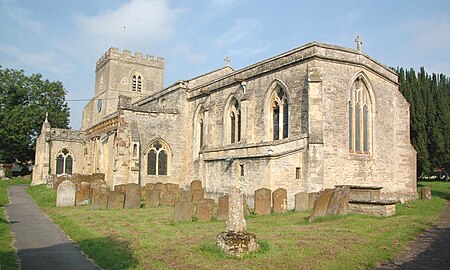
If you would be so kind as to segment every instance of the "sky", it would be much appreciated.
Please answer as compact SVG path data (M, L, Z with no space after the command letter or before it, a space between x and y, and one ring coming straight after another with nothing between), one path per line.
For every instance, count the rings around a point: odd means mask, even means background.
M94 93L95 63L110 47L121 48L165 58L164 86L168 86L176 81L191 78L225 66L224 58L228 56L232 67L236 70L313 41L356 49L355 36L362 36L362 51L388 67L420 68L424 66L428 73L443 73L450 77L450 0L430 0L426 1L406 0L347 1L287 0L270 1L260 0L103 0L0 0L0 65L4 68L24 69L27 75L38 73L52 81L61 81L67 92L66 98L71 109L70 126L77 130L81 125L82 110Z

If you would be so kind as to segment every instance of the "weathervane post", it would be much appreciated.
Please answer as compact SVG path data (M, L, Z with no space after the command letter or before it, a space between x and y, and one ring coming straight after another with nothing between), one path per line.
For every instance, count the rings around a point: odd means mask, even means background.
M125 32L126 27L124 25L123 29L122 40L122 53L124 49Z
M359 35L358 34L355 40L355 41L357 45L357 49L360 53L362 50L361 46L362 44L362 40L361 40Z

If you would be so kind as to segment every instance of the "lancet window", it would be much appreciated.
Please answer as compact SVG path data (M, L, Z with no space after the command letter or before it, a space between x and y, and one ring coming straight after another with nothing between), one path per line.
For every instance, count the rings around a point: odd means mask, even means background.
M229 143L236 143L241 141L241 114L240 105L236 98L233 97L230 103L228 111L228 125Z
M273 91L270 100L270 109L269 122L271 123L269 129L272 131L271 134L273 140L277 140L287 138L289 134L289 102L288 97L285 90L281 86L277 85Z
M370 154L371 150L372 126L371 118L372 104L368 88L363 78L360 75L353 83L350 92L350 96L348 104L348 110L349 128L348 133L349 149L350 153L361 154Z
M162 142L158 140L151 144L147 153L147 175L168 175L169 155L168 156L169 151L168 147Z
M134 91L141 92L142 88L142 80L141 75L133 75L132 82L132 91Z

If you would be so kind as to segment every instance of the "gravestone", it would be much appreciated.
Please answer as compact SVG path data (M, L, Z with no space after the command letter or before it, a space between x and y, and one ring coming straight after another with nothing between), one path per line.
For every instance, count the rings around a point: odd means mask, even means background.
M256 242L256 235L246 232L246 223L244 215L244 201L243 196L238 187L231 187L229 193L229 206L228 219L226 223L227 227L227 231L218 234L216 239L218 247L223 250L225 254L239 257L243 254L249 253L257 251L260 248Z
M90 204L90 193L91 189L90 184L89 182L80 182L76 184L76 198L75 205L77 206L86 205Z
M202 186L202 182L199 180L195 180L191 182L191 186L190 188L192 196L192 200L193 202L197 202L203 200L204 198L204 191Z
M348 213L348 209L350 193L350 187L348 186L341 186L343 187L339 187L335 188L335 191L332 196L327 210L326 215L345 215Z
M107 185L97 185L92 188L92 209L106 209L108 204L108 192L106 186Z
M180 201L192 201L192 194L190 190L189 189L187 190L181 189L183 190L180 190L179 202Z
M311 192L313 193L308 193L308 210L312 210L315 202L317 198L318 194L318 192Z
M194 203L190 201L178 201L180 202L175 202L174 209L174 222L176 222L191 221L193 216L194 216Z
M53 187L56 191L58 187L63 181L69 180L69 181L71 180L71 176L69 175L64 174L62 175L57 176L56 180L53 184Z
M211 221L213 216L214 203L214 199L203 199L197 203L196 216L197 217L199 221Z
M141 188L138 184L134 183L130 183L125 186L125 199L124 208L140 208L141 204Z
M103 173L93 173L91 176L91 186L100 185L106 184L105 178L105 174Z
M57 190L56 203L56 207L60 207L73 206L75 205L75 185L69 180L65 180L59 184Z
M246 194L243 194L243 198L244 202L243 201L244 213L244 217L246 217L250 216L250 212L247 202L247 198Z
M295 212L306 211L308 210L308 200L309 196L308 193L304 192L300 192L296 194L295 195Z
M57 176L54 174L50 174L45 177L46 185L47 188L53 188L53 187L57 180Z
M270 214L271 212L271 189L261 188L255 191L254 206L254 210L256 214Z
M432 199L431 188L432 187L426 186L425 186L421 188L421 199L426 200L430 200Z
M165 185L165 193L161 194L160 203L161 205L166 206L173 206L179 195L179 184L167 183Z
M119 188L114 190L115 191L109 191L108 194L108 202L107 209L123 209L125 200L125 193L124 193L122 188L120 186Z
M155 188L147 192L145 199L146 208L154 207L158 207L160 203L160 194L161 190L157 188Z
M326 215L330 201L332 196L335 191L335 189L326 189L319 192L316 200L315 201L313 209L308 221L310 222L314 221L317 217L321 217Z
M81 184L79 183L85 182L90 183L92 179L92 177L91 175L81 174L76 173L72 175L71 181L76 185Z
M286 213L287 211L287 193L286 189L281 188L277 188L272 194L273 209L273 213Z
M218 203L217 216L217 220L225 221L228 219L229 203L229 196L227 195L223 195L218 198Z
M151 191L151 190L155 188L155 184L153 183L147 183L146 185L142 187L141 192L141 197L145 199L147 195L147 193Z

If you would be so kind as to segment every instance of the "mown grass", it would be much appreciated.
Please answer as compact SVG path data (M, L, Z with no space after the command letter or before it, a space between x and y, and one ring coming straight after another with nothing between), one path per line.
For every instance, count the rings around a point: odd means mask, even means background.
M440 182L428 182L433 190L433 200L410 202L406 205L397 204L397 215L387 218L380 218L358 215L352 215L324 218L311 224L307 222L308 212L277 214L265 216L251 216L247 219L248 231L256 234L263 251L239 259L227 257L217 249L215 243L216 235L225 229L225 223L218 221L204 223L200 222L173 223L173 209L169 207L115 210L91 210L89 206L74 208L55 208L55 192L42 186L31 187L28 191L41 208L79 245L85 253L104 269L297 269L369 269L381 262L394 257L412 240L422 231L436 222L446 203L445 197L450 193L450 183Z
M12 246L13 238L9 228L8 222L5 215L5 206L9 204L9 199L7 191L8 186L12 185L21 184L30 184L31 180L26 180L19 178L8 180L0 180L0 269L18 269L17 260L15 255L15 251Z

